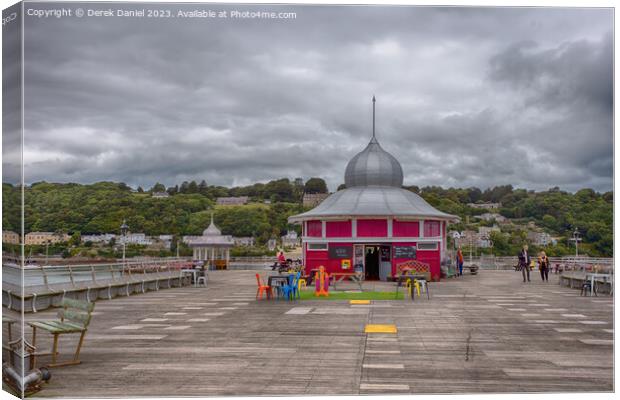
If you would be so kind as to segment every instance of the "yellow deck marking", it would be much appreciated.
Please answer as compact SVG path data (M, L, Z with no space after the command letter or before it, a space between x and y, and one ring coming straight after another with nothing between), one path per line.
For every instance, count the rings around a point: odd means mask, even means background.
M360 304L370 304L370 300L350 300L350 304L354 305L355 304L359 305Z
M367 324L365 327L365 333L397 333L397 330L396 325L390 324Z

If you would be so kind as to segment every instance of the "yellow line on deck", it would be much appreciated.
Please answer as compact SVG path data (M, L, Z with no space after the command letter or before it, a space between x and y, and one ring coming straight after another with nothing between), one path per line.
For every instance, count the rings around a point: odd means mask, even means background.
M364 304L370 304L370 300L350 300L350 304L354 305L357 304L357 305Z
M367 324L365 327L365 333L397 333L397 330L396 325L390 324Z

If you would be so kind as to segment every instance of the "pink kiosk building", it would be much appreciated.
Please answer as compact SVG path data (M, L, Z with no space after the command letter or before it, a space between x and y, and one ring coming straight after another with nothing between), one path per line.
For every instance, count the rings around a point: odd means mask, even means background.
M373 99L373 136L366 148L350 160L345 171L345 188L332 194L311 211L289 217L289 222L302 224L303 260L307 273L323 265L327 272L344 272L363 271L366 280L374 279L387 280L388 276L395 276L399 265L406 265L407 261L417 260L428 265L431 279L437 282L440 278L440 265L447 253L447 226L449 222L459 220L456 216L444 213L434 208L418 195L403 188L403 172L399 161L381 147L375 136L374 96Z

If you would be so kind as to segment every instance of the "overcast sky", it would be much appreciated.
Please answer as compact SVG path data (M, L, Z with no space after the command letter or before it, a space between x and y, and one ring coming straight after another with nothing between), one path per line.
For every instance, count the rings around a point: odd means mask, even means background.
M242 185L283 177L323 177L333 191L343 180L346 163L369 142L372 128L372 94L377 96L377 136L383 148L393 154L403 166L406 185L477 186L482 188L505 184L539 190L555 186L571 191L588 186L600 191L612 190L613 159L612 98L613 19L609 9L563 9L279 6L159 5L154 7L173 10L272 10L297 13L296 19L278 20L255 19L39 18L26 16L25 45L25 181L75 182L120 181L149 188L158 180L168 186L187 180L206 180L209 184ZM118 9L119 5L87 5L84 9Z

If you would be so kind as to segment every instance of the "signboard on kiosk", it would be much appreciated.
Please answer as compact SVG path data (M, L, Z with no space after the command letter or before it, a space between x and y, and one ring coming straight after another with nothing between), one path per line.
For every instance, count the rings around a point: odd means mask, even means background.
M394 246L394 258L397 259L415 259L416 257L416 246Z
M330 245L329 248L329 258L332 259L351 259L353 254L352 250L352 246L334 246Z
M391 249L391 247L389 246L381 246L380 249L380 253L381 261L390 261L391 259L390 255Z

